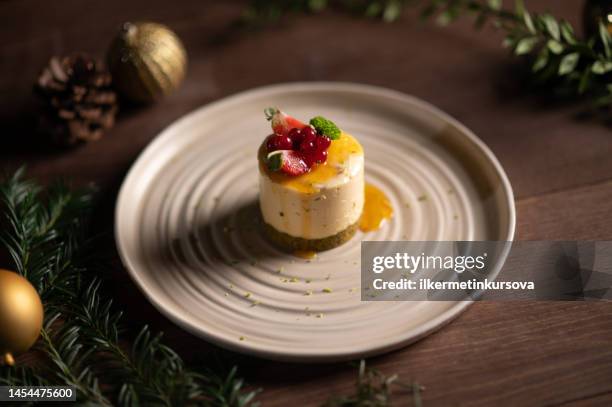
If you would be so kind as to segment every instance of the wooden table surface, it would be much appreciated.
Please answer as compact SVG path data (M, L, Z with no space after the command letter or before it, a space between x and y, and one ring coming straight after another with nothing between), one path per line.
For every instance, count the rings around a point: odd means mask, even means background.
M231 23L241 12L242 2L134 0L83 1L79 0L4 0L0 2L0 154L2 166L11 169L28 163L29 173L44 182L63 176L82 186L93 181L101 187L100 227L112 231L114 201L122 178L139 153L161 129L192 109L236 92L271 83L318 80L350 81L394 88L429 101L463 122L488 144L507 171L516 195L517 239L612 239L612 130L599 120L581 116L576 106L546 101L523 86L517 62L500 46L501 34L490 29L477 33L467 21L445 28L419 23L412 14L391 25L335 13L286 19L278 26L247 32L233 32ZM404 349L371 360L372 366L427 386L423 396L424 406L479 405L560 406L612 405L612 304L569 302L520 302L512 303L477 303L444 329ZM38 145L32 133L31 87L38 72L51 55L82 51L101 56L118 25L127 20L154 20L168 24L183 38L190 57L189 74L179 91L152 107L123 110L114 129L101 141L74 150L50 152ZM356 370L344 364L293 365L239 356L240 371L252 385L265 388L260 398L264 406L318 405L331 394L351 392ZM166 332L168 343L180 350L189 362L211 349L206 343L180 330L154 310L131 282L117 260L115 269L108 271L109 288L119 304L127 310L127 322L135 328L146 322ZM582 1L527 1L529 8L540 11L547 9L579 26Z

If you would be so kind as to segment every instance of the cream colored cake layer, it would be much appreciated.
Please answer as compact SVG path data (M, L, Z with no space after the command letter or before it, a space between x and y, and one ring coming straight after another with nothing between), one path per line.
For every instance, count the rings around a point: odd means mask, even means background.
M310 239L318 239L334 235L356 223L361 215L364 203L364 159L363 150L358 142L350 135L343 133L339 139L333 141L329 149L327 162L314 168L310 173L296 177L289 177L268 171L264 165L260 165L259 183L260 187L260 206L264 221L279 231L295 237Z
M352 156L346 169L342 170L343 174L334 177L327 182L316 186L318 192L310 193L304 193L273 181L266 172L260 172L260 204L264 221L279 231L283 232L295 237L300 237L308 239L318 239L333 235L356 223L359 219L363 210L364 196L363 156Z

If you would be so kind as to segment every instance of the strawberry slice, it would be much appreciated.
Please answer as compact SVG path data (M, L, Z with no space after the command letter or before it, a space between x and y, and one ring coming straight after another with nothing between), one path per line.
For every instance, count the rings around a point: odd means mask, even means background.
M269 169L273 171L279 171L292 176L295 176L303 174L309 171L310 169L301 153L293 150L278 150L272 152L267 155L267 164Z
M308 125L292 117L281 111L277 108L269 108L265 109L265 113L266 117L271 123L273 131L277 134L284 135L288 135L289 131L294 128L303 129Z

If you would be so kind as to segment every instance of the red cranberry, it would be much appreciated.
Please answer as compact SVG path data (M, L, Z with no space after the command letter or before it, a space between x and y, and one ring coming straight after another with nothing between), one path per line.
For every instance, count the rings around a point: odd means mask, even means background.
M307 126L302 129L302 133L304 134L304 137L316 136L317 135L315 129L311 126Z
M279 149L284 150L288 150L292 149L293 143L292 139L288 136L280 136L278 141Z
M308 155L315 152L317 150L316 143L317 136L310 134L305 134L303 139L301 143L300 144L300 151Z
M267 144L267 148L269 152L279 150L291 150L293 146L293 143L290 137L286 135L272 135L268 137Z
M293 143L294 147L294 149L299 149L299 145L300 145L303 139L304 135L301 129L297 128L294 128L289 131L288 135L291 139Z
M327 150L317 150L317 151L310 155L312 161L316 162L317 163L323 163L326 161L328 154Z
M316 139L316 147L317 151L326 150L328 149L331 143L331 139L325 136L318 136Z

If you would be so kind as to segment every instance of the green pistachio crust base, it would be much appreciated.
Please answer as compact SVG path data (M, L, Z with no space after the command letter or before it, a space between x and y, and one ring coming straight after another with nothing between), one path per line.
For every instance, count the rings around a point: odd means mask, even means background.
M268 237L275 243L285 249L292 250L315 251L315 252L327 250L334 248L350 240L355 234L358 228L359 221L336 234L328 237L317 239L309 239L294 237L279 231L267 223L263 222L265 231Z

